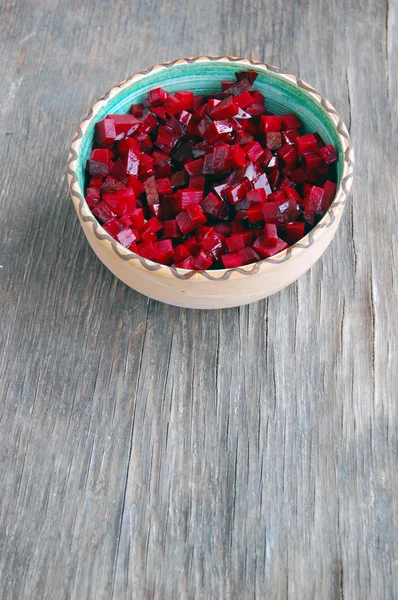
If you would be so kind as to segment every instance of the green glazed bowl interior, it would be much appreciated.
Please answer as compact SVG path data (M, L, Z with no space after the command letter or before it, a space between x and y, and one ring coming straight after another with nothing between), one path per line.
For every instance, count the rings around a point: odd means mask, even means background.
M128 112L131 104L140 102L145 98L148 91L157 87L162 87L169 92L185 89L192 91L197 95L217 92L221 91L221 80L234 80L236 71L247 69L249 67L230 61L203 62L199 61L192 63L177 63L154 71L134 81L114 96L99 110L95 120L92 120L81 142L81 150L78 157L77 177L81 188L84 191L85 165L90 154L94 135L95 123L112 113L120 114ZM260 91L265 97L267 109L274 114L294 113L298 115L306 132L318 132L326 144L333 144L339 156L337 167L337 181L340 186L343 171L344 151L336 126L327 110L308 93L276 73L265 70L251 63L250 68L259 74L252 88Z

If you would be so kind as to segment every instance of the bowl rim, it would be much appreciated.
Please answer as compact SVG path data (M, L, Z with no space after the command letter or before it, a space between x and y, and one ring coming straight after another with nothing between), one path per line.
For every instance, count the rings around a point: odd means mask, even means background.
M113 87L95 103L78 127L73 137L68 158L67 175L70 192L75 209L81 221L90 225L96 238L103 244L108 246L117 257L126 261L137 261L145 269L149 271L167 270L173 277L182 280L201 277L211 280L227 280L234 273L242 275L253 275L268 264L280 264L308 250L335 220L339 212L343 210L351 189L354 171L354 156L349 133L346 126L334 107L311 86L298 77L277 67L253 59L225 56L199 56L173 60L150 67L129 77ZM197 62L220 63L225 62L234 63L245 68L255 67L288 81L322 106L335 128L343 150L343 168L339 184L333 202L319 223L297 243L270 258L266 258L251 264L240 267L210 270L189 270L161 264L145 258L127 249L108 234L95 218L87 204L77 174L79 153L84 136L88 128L98 113L114 96L127 87L154 72L181 64L192 64Z

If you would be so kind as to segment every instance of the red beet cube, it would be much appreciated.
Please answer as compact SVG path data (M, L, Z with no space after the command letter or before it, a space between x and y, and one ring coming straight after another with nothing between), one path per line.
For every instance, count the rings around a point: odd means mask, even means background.
M221 258L224 268L235 268L243 266L244 264L243 258L240 256L238 252L232 252L234 253L226 254L222 255Z
M164 107L168 115L172 116L184 109L184 105L183 101L179 99L176 95L170 95L167 99L164 104Z
M279 239L276 244L272 245L267 244L264 234L255 241L253 245L253 249L263 258L268 258L282 251L289 246L283 240Z
M263 153L263 149L259 143L255 141L250 141L247 145L243 147L243 149L246 153L247 159L254 163L255 162L260 158Z
M192 256L188 256L184 261L175 264L175 267L183 269L194 270L193 262L193 258Z
M316 137L312 134L305 134L296 138L295 143L298 153L300 156L308 152L317 148L317 141Z
M308 223L313 224L316 215L322 214L322 201L324 193L323 187L312 186L311 190L304 200L304 218ZM294 220L293 218L288 220Z
M296 243L304 236L305 228L305 222L294 222L286 225L284 237L286 242L291 245Z
M285 198L294 200L297 203L303 203L302 199L298 193L294 188L290 187L284 187L283 190L283 194Z
M189 238L184 242L184 245L188 250L192 256L196 255L200 248L199 244L197 242L196 238L193 236Z
M171 265L174 261L174 253L172 244L171 240L163 240L154 243L154 258L155 262L162 264Z
M289 172L289 177L295 184L304 183L306 180L306 176L304 170L301 168L299 168Z
M158 129L158 135L156 139L155 144L163 151L168 154L170 153L177 141L176 135L168 126L160 125Z
M159 195L164 195L173 193L172 192L172 186L169 178L160 178L156 180L156 184L157 190Z
M202 173L203 165L203 158L199 158L191 161L185 164L184 163L184 168L190 176Z
M204 250L209 253L213 252L213 251L222 246L224 241L224 237L212 228L208 228L210 229L204 236L201 241L201 245Z
M121 244L127 248L137 240L137 236L136 236L131 228L126 227L120 231L115 235L115 239Z
M330 181L326 181L323 187L324 193L322 200L322 212L324 213L327 211L331 204L336 194L337 186L336 184Z
M282 145L282 137L280 132L267 132L266 135L266 146L271 150L275 150L279 149Z
M337 161L338 157L336 152L332 144L330 144L317 149L317 153L321 156L323 160L325 165L328 165L333 163Z
M97 123L95 127L95 138L98 143L102 145L112 145L117 137L114 120L107 117L105 119Z
M107 221L103 224L103 228L113 237L114 237L120 232L121 228L117 219L113 217Z
M88 160L86 165L86 169L90 176L95 177L105 177L108 175L109 171L109 167L108 163L100 162L95 161L90 159L91 160Z
M256 203L258 204L251 204L247 210L247 217L250 222L257 222L262 221L264 220L262 204ZM270 204L272 203L267 203Z
M100 192L99 188L94 188L88 187L86 190L86 201L88 205L90 208L94 208L100 201Z
M120 155L129 151L127 150L134 150L137 155L139 155L141 150L140 146L138 142L135 138L127 138L120 140L118 143L118 151Z
M209 254L203 250L200 250L198 254L192 259L193 268L199 270L205 270L209 268L212 264L213 260Z
M204 213L209 216L217 218L224 206L224 202L215 194L211 191L202 201L200 205Z
M277 232L277 228L275 224L266 224L264 227L264 236L265 244L271 246L275 246L278 242L279 238Z
M259 261L260 260L260 256L259 255L253 248L249 247L246 247L239 250L238 249L238 254L243 264L244 265Z
M182 187L183 186L187 184L188 180L188 176L186 172L187 171L181 170L183 171L179 171L175 172L171 178L171 182L173 189Z
M286 143L278 150L277 154L282 158L282 159L288 167L292 167L296 164L298 157L297 151L296 151L295 147Z
M176 216L176 220L179 228L180 230L184 235L189 233L195 229L196 225L192 221L187 211L182 211Z
M228 119L236 115L239 111L239 107L232 96L228 96L221 102L211 110L210 115L211 119L215 120L219 120Z
M149 260L153 260L155 255L154 243L151 241L148 241L144 242L138 243L134 251L141 256Z
M167 91L166 91L160 87L150 90L147 95L149 101L151 105L156 107L158 106L162 106L167 99L169 95Z
M260 121L260 129L265 132L280 132L282 124L282 118L278 116L274 115L262 115Z
M126 152L121 154L121 160L123 167L125 171L128 175L138 175L139 171L140 162L142 155L137 153L134 149L130 149Z
M196 226L207 222L207 219L198 203L190 203L187 207L186 209L189 216L193 224Z
M186 189L180 191L181 200L181 204L182 210L186 210L189 205L193 203L197 204L202 201L203 196L203 192L200 190L186 188Z
M180 244L174 248L174 259L176 263L179 263L183 261L190 256L190 252L189 251L183 244Z
M282 128L281 126L282 131L293 129L297 129L301 128L302 125L300 119L294 114L285 114L287 115L282 115Z
M107 193L103 193L102 196L103 201L107 204L112 211L119 216L121 216L128 210L133 210L136 206L136 198L133 189L129 188L125 188L127 189L122 189L115 192Z
M132 135L141 125L141 121L131 114L124 114L120 115L116 114L114 115L109 115L108 119L109 118L113 120L117 137L121 135L126 136Z
M104 202L100 202L99 204L92 209L92 213L103 223L107 221L113 217L117 217L116 213L110 209L110 207Z
M130 218L131 224L130 226L134 229L139 230L143 228L144 226L144 213L142 208L136 208L124 214Z
M229 167L233 169L239 168L243 167L245 163L246 153L239 145L235 144L236 145L229 146L229 150L227 162Z
M228 171L230 169L228 160L229 158L229 146L226 144L221 144L214 147L212 158L212 166L214 173L220 173Z
M134 115L134 116L138 118L142 118L143 116L144 109L142 105L138 104L132 104L130 108L130 113Z
M117 180L126 183L127 179L126 172L121 159L119 157L114 163L110 163L111 167L110 168L110 175Z
M225 192L227 201L232 205L235 205L246 196L248 191L252 190L252 185L250 181L245 177L241 182L231 186L226 189Z
M151 206L160 203L159 195L158 193L157 182L154 176L147 179L144 183L148 206Z
M248 192L246 197L247 201L251 204L261 203L266 201L267 197L267 196L266 192L264 188L258 188L260 189L255 189Z
M163 222L163 234L164 238L169 239L178 239L180 234L178 228L176 220L166 220L164 221Z
M100 177L91 177L89 182L89 186L87 187L93 188L97 188L101 187L103 179L103 178L99 176Z
M314 151L310 151L312 152L307 152L303 157L305 165L305 168L307 175L322 166L323 161L322 157L320 157L318 153Z
M187 111L191 111L193 108L194 97L194 93L190 91L188 91L182 90L184 91L179 91L175 92L175 97L179 100L183 110Z
M292 130L287 130L282 132L282 138L284 142L290 145L295 145L296 140L299 135L299 134L297 129L290 129Z
M189 186L190 188L197 189L203 191L205 187L205 176L201 175L194 175L190 177L189 182Z
M252 104L253 104L253 98L249 92L245 91L235 96L235 102L238 106L239 108L244 109L248 106Z
M223 138L225 135L233 130L232 124L226 120L219 120L211 122L205 129L204 136L209 144L213 144L215 142Z

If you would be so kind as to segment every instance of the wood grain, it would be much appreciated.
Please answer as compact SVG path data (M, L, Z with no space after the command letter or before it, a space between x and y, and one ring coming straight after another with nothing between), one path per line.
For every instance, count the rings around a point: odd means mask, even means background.
M397 302L398 196L396 172L397 140L397 0L309 0L277 2L254 0L159 2L154 1L4 0L0 5L1 75L0 104L2 183L0 193L0 599L35 599L311 599L380 600L398 598L397 354L398 326ZM90 105L111 86L137 70L168 59L205 53L247 56L278 65L311 83L335 105L350 127L356 155L356 178L350 204L331 248L307 275L279 294L249 307L211 312L189 311L161 305L129 290L104 269L87 246L68 197L64 174L70 136Z

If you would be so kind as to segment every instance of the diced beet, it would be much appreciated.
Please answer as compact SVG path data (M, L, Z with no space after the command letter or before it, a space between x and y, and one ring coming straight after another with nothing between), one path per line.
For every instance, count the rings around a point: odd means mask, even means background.
M246 197L249 203L252 204L261 203L266 201L267 197L267 196L266 192L264 188L259 188L261 189L255 189L248 192Z
M311 190L304 200L304 218L308 223L313 224L316 215L322 214L322 203L324 192L323 188L312 186ZM294 220L293 218L288 220Z
M227 201L232 205L236 205L239 201L246 197L248 191L252 190L252 185L250 181L245 177L241 182L231 186L226 189L225 192Z
M275 224L271 224L269 223L264 226L264 234L265 244L270 246L274 246L277 245L279 238L277 232L277 228Z
M222 261L224 268L235 268L240 267L244 265L244 261L242 257L240 256L238 252L232 252L234 253L225 254L221 256Z
M155 142L156 146L161 149L164 153L170 154L170 153L177 141L175 133L168 127L164 125L160 125L158 129L158 135Z
M247 210L247 216L248 220L252 223L258 222L264 220L262 204L261 204L255 203L257 204L251 204Z
M239 107L232 96L228 96L212 109L209 116L214 120L220 120L229 119L235 115L239 112Z
M262 189L266 192L267 196L272 192L270 184L267 175L263 172L254 182L254 189Z
M167 239L178 239L180 235L179 232L176 220L167 220L163 221L163 237Z
M249 245L253 243L254 236L253 232L249 231L247 232L234 234L225 240L225 243L227 247L229 252L234 252Z
M235 97L235 101L239 108L244 109L248 106L252 104L253 104L253 98L249 92L248 91L244 91L236 96Z
M284 131L292 129L297 129L301 128L302 125L300 119L294 114L285 114L287 115L282 115L282 131Z
M150 176L144 183L148 206L151 206L160 203L159 195L157 185L157 181L154 176Z
M337 154L332 144L330 144L317 149L317 153L321 156L323 160L325 165L328 165L337 162L338 158Z
M149 101L151 105L156 107L158 106L162 106L167 99L169 95L167 91L166 91L160 87L150 90L147 95Z
M229 168L235 169L243 167L245 163L246 153L239 145L235 144L229 147L228 159L227 160Z
M144 110L142 105L138 104L132 104L130 108L130 113L132 114L137 118L142 118L143 116L143 112Z
M334 183L330 181L326 181L323 187L324 193L323 197L322 198L322 212L325 213L328 209L333 201L336 194L337 187L336 183Z
M135 249L135 252L141 256L149 260L153 260L155 255L154 243L151 241L146 241L148 242L143 242L139 243Z
M136 176L132 175L127 175L128 184L131 188L132 187L137 198L141 196L144 192L145 188L143 184Z
M116 134L117 137L121 135L128 137L127 136L131 135L140 128L142 121L131 114L122 114L120 115L117 114L113 115L109 115L108 118L112 119L114 122Z
M221 144L214 147L212 158L212 167L215 174L220 173L226 172L226 171L230 170L229 163L229 149L230 147L226 144Z
M280 132L282 124L282 118L278 116L274 115L262 115L260 121L260 129L265 132Z
M200 205L202 209L205 214L212 217L217 218L224 206L224 202L216 195L211 191L202 201Z
M127 188L114 192L102 193L102 199L109 207L113 212L119 216L121 216L128 210L133 210L136 206L136 198L134 192L132 188Z
M317 148L317 141L316 137L312 134L307 134L296 137L295 144L298 153L300 156L308 152Z
M283 194L285 198L294 200L297 203L302 203L303 201L298 192L294 188L290 187L284 187L283 190Z
M255 82L259 74L255 71L250 69L245 71L236 72L235 75L238 82L242 80L243 79L247 79L251 85Z
M279 149L282 145L282 137L280 132L267 132L266 135L266 146L271 150L275 150Z
M184 235L189 233L194 230L196 226L192 221L187 211L182 211L176 216L176 220L179 228L180 230Z
M185 260L179 263L175 263L175 267L185 269L194 270L193 262L193 258L192 256L188 256Z
M174 259L176 263L179 263L183 261L190 256L190 252L189 251L183 244L180 244L174 248Z
M193 109L194 95L194 93L190 91L182 90L184 91L179 91L175 92L175 96L180 102L182 106L182 110L189 111Z
M128 216L131 222L131 227L134 229L141 230L144 226L144 213L142 208L135 208L124 214Z
M306 176L304 170L301 168L299 168L289 172L289 177L295 184L304 183L306 180Z
M227 90L235 84L235 81L221 81L221 87L222 91L226 91Z
M202 210L199 204L195 203L190 203L187 207L187 212L193 224L196 226L207 222L207 219Z
M242 261L244 265L259 261L260 257L258 253L251 247L245 247L239 250L238 249L238 254Z
M90 208L94 208L100 201L100 192L99 188L89 187L87 188L86 189L86 201L88 205Z
M298 130L296 129L293 129L289 130L283 131L282 136L283 141L287 144L291 145L295 145L296 140L299 135Z
M182 210L186 210L189 205L193 203L197 204L201 201L204 193L200 190L186 188L180 192L181 200L181 204Z
M203 191L205 187L205 176L203 175L194 175L190 177L189 182L189 187L195 189L201 190Z
M114 120L107 117L96 124L95 129L95 138L98 143L102 145L112 145L117 137Z
M304 237L305 227L305 222L294 222L292 223L288 223L285 228L284 237L285 241L290 245L294 244Z
M109 207L105 202L101 202L96 206L92 209L92 213L103 223L107 221L113 217L117 217L116 213L112 211Z
M201 241L201 245L204 250L209 253L213 252L216 249L222 246L224 241L224 236L223 236L212 228L204 235Z
M174 261L174 253L172 244L171 240L167 239L168 240L162 240L154 243L154 258L155 262L162 264L171 265Z
M142 157L134 149L130 149L126 152L121 154L121 159L122 165L127 175L133 175L137 176L139 172L140 161Z
M181 170L183 171L179 171L175 172L171 178L171 182L172 186L173 189L182 187L187 184L188 180L188 176L185 170Z
M164 107L158 106L160 107L154 107L152 106L150 110L157 118L163 121L166 121L167 117L166 111L165 111Z
M86 168L87 171L91 177L106 177L109 173L109 163L99 162L90 159L87 161Z
M129 151L127 150L134 150L134 151L138 156L141 150L140 146L136 138L126 138L121 140L118 143L118 147L119 155L123 154L124 153Z
M158 193L161 196L172 193L172 186L169 178L165 177L167 178L160 178L156 180L156 185Z
M271 257L280 252L284 250L288 247L287 243L282 240L283 239L278 239L277 243L273 245L268 245L264 235L262 235L255 241L252 247L257 252L259 256L263 258L267 258Z
M277 152L278 156L284 161L287 166L291 167L295 166L296 162L297 162L298 156L297 152L294 146L285 143Z
M193 236L184 241L184 245L189 251L192 256L196 255L198 251L199 253L200 247L198 243L197 244L196 238Z
M164 104L164 107L168 115L172 116L184 109L184 104L182 100L176 97L176 95L169 95L167 99Z
M100 188L101 192L101 193L114 192L125 188L126 186L125 184L121 182L116 180L115 178L108 176L102 184Z
M304 154L303 158L305 165L305 170L308 177L308 174L322 166L323 162L322 156L321 158L318 153L314 151L311 151Z
M121 228L117 219L113 217L107 221L103 224L103 228L113 237L114 237L120 232Z
M137 238L132 229L128 227L126 227L120 231L114 236L116 240L117 241L121 244L127 248L136 241Z
M247 77L245 77L241 79L227 90L223 95L230 96L235 96L239 95L245 91L250 91L252 87L252 85Z
M247 145L243 147L243 149L246 153L247 157L251 162L255 162L260 158L263 153L263 149L261 145L257 142L256 141L252 141L247 144Z
M203 166L203 158L199 158L195 160L193 160L185 164L184 163L184 167L187 172L190 176L203 173L202 172Z
M196 256L192 259L193 268L199 270L205 270L209 268L212 264L213 260L209 254L203 250L200 250Z
M88 187L93 188L97 188L101 187L103 179L103 178L99 176L100 177L92 177L90 178Z

